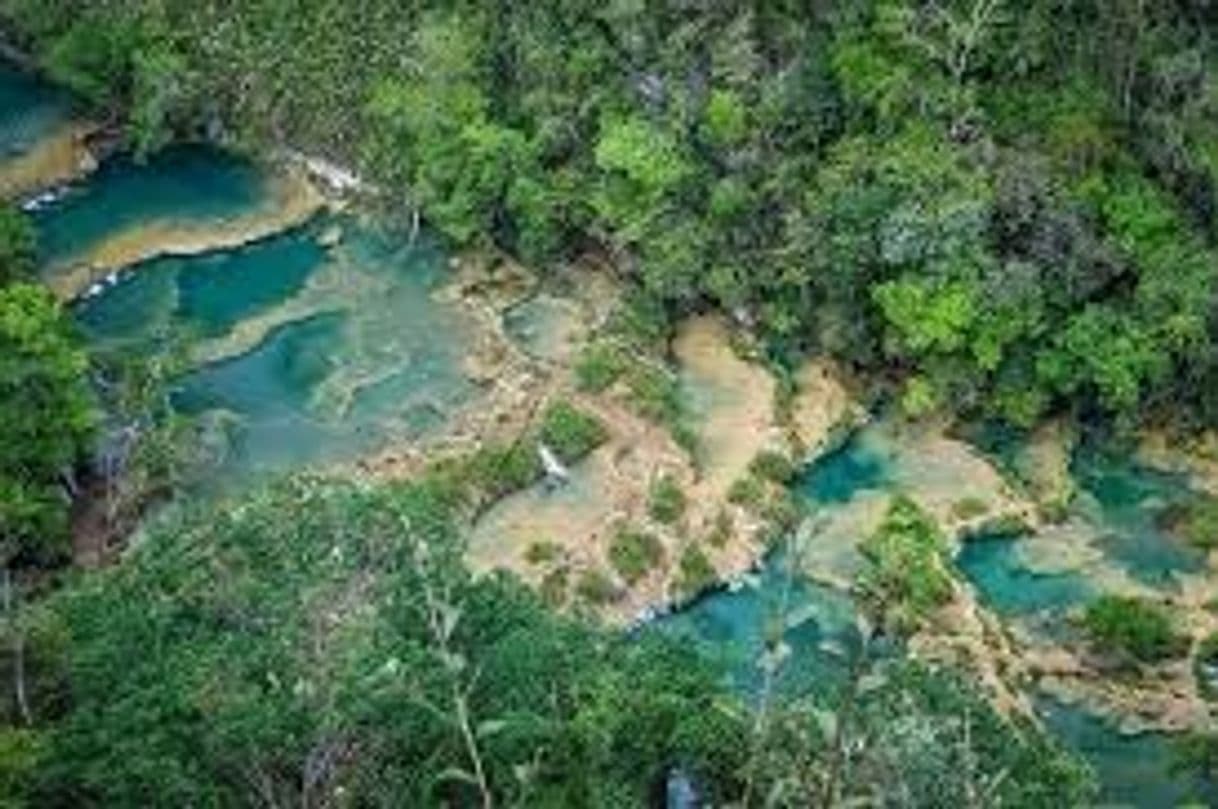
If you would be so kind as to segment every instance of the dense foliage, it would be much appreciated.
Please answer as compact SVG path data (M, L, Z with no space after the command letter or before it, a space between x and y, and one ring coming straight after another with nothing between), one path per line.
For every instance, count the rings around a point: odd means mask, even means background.
M936 608L951 599L953 591L952 580L944 561L946 542L941 530L919 506L907 497L898 495L889 506L883 521L874 533L866 538L859 547L868 563L859 578L859 589L871 612L900 631L914 628Z
M678 768L709 803L805 807L818 795L862 799L909 794L919 806L980 791L996 796L987 806L1075 806L1090 789L1087 774L1036 732L1006 722L964 683L905 664L873 668L870 686L839 697L831 690L772 709L773 723L762 726L716 670L676 641L611 634L550 611L527 588L502 577L472 579L463 566L444 487L417 485L373 489L299 478L249 493L240 499L165 516L125 562L43 601L29 621L32 728L6 729L0 736L0 784L5 798L39 806L183 806L334 805L629 807L649 805ZM841 711L841 733L824 718Z
M48 291L25 279L32 263L33 239L28 225L20 215L0 204L0 567L19 561L47 561L64 551L70 485L76 464L87 449L94 422L92 400L85 378L87 362L58 303Z
M201 3L183 0L1 0L0 21L21 44L36 51L53 74L101 108L124 118L133 145L153 149L177 132L223 133L261 145L289 142L358 165L457 240L492 240L540 264L599 246L639 283L647 306L674 312L710 304L730 310L780 349L828 351L861 368L895 371L905 408L914 413L943 408L996 415L1024 425L1053 408L1080 406L1132 421L1164 412L1209 424L1218 422L1210 390L1218 376L1214 293L1215 70L1210 44L1216 23L1204 3L1079 0L837 0L812 5L551 0L517 5L452 0ZM607 365L588 366L589 384L605 384Z

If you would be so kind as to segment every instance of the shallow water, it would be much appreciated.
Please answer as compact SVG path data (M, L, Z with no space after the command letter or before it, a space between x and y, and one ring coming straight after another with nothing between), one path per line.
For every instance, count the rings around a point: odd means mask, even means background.
M846 594L807 581L799 572L792 573L784 555L778 552L765 562L760 574L734 591L726 589L708 594L686 608L655 622L656 630L693 642L706 654L725 666L734 685L749 694L758 695L766 678L764 660L768 649L781 648L781 663L775 669L773 688L786 693L806 693L814 688L820 690L842 681L853 655L858 653L859 641L853 604Z
M871 433L862 431L854 437L810 466L797 480L795 487L798 494L822 506L847 502L862 491L886 488L892 481L891 457L870 439Z
M66 96L53 90L32 77L0 61L0 159L25 152L68 120L70 111L70 104Z
M1205 553L1169 535L1156 525L1156 521L1165 507L1191 496L1184 477L1159 472L1139 466L1130 459L1091 449L1077 453L1072 471L1085 495L1078 506L1103 534L1098 544L1107 556L1135 579L1151 587L1170 590L1177 588L1176 574L1197 573L1205 568Z
M236 250L189 258L159 258L120 273L114 286L101 295L84 299L74 306L77 322L94 346L147 350L171 331L198 338L223 336L241 321L265 311L300 291L309 276L326 261L326 254L307 229L288 233Z
M435 428L473 391L461 372L465 336L458 311L432 299L446 258L438 243L426 234L411 245L407 239L349 219L320 221L240 248L195 256L153 259L123 270L100 292L74 304L76 319L96 351L126 351L147 358L169 351L203 364L179 378L172 399L182 412L221 420L230 443L214 481L348 459ZM104 166L90 181L36 218L45 264L77 254L124 231L167 220L205 225L242 215L262 204L266 179L252 164L200 147L182 147L141 166L122 158ZM346 234L337 246L322 248L316 234L334 225Z
M983 602L1000 615L1018 615L1043 611L1062 611L1087 601L1095 594L1094 588L1081 576L1071 573L1043 573L1030 570L1020 555L1018 537L1006 536L995 536L974 539L964 544L956 560L957 567L977 589Z
M1095 768L1101 787L1100 805L1142 807L1149 809L1178 806L1194 800L1209 806L1218 805L1218 788L1214 784L1171 773L1173 755L1170 737L1159 734L1122 735L1104 719L1089 714L1080 708L1045 698L1038 703L1038 711L1051 731L1066 744L1083 755Z
M141 163L123 155L107 161L87 182L74 187L64 199L36 214L40 253L46 267L58 267L100 245L105 239L137 226L157 223L190 224L219 223L251 212L266 199L266 177L252 163L207 146L195 145L170 148Z
M459 313L431 297L443 266L443 253L433 244L407 245L402 239L347 223L347 239L319 264L313 264L312 249L304 245L271 252L281 274L278 281L261 284L261 307L244 311L248 316L266 311L300 288L308 273L328 273L328 283L310 291L314 303L301 311L323 312L275 325L251 351L204 366L183 378L173 398L182 411L194 414L218 411L235 416L229 470L237 474L288 469L313 463L348 460L434 429L474 391L461 372L465 333ZM208 326L230 321L238 308L225 295L239 293L240 283L211 279L186 288L195 291L196 316L202 301Z

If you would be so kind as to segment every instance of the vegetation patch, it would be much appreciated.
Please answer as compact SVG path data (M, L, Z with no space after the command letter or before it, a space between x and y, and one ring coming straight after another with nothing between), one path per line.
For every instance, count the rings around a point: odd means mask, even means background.
M1163 529L1197 547L1204 550L1208 550L1218 547L1218 497L1208 496L1200 496L1188 503L1176 504L1165 509L1159 514L1156 521Z
M670 475L662 475L653 482L649 493L648 512L652 518L661 523L673 525L680 520L684 513L687 505L686 496L674 478Z
M767 450L758 454L750 464L749 469L751 474L761 479L770 481L780 485L786 485L795 477L796 467L785 454L771 450Z
M725 509L721 508L716 514L707 539L708 543L716 548L724 548L734 535L735 530L731 514Z
M604 571L597 569L590 569L582 572L576 585L576 592L579 598L591 605L597 606L610 603L617 598L617 588L612 580Z
M694 543L690 543L684 549L678 561L678 577L676 583L678 591L685 597L690 597L699 593L711 586L717 581L718 574L710 560L699 546Z
M616 533L609 547L609 559L612 566L627 583L633 585L654 569L663 561L664 553L663 546L653 534L632 528L621 528Z
M989 512L989 507L984 499L977 497L965 497L953 503L951 510L953 517L963 521L967 521L975 519L984 515Z
M530 544L526 551L525 558L531 565L544 565L561 558L563 549L556 543L546 540L540 540Z
M584 391L594 393L602 392L615 383L627 369L629 362L621 350L615 346L605 343L596 343L583 349L578 358L573 369L577 386Z
M756 510L763 504L766 494L765 487L762 481L752 475L747 475L736 480L729 488L727 495L729 502L742 507Z
M1177 633L1165 608L1148 600L1135 597L1105 595L1089 605L1083 617L1083 626L1093 644L1101 651L1126 655L1137 661L1151 663L1180 656L1187 651L1187 639Z
M583 458L607 439L608 434L603 424L594 416L580 410L568 402L560 401L550 405L543 414L539 434L540 440L553 450L564 462L571 463Z
M868 563L860 578L860 589L870 608L886 622L908 631L926 619L934 609L950 600L953 591L951 577L943 561L945 540L939 526L908 497L898 496L893 500L879 529L859 546Z

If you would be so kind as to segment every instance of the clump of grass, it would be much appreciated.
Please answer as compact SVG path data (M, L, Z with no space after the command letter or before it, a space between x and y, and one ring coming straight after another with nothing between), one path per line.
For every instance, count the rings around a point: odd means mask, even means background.
M681 518L685 511L687 503L685 495L675 480L669 475L661 475L652 485L649 494L648 510L651 517L660 523L669 524L674 524Z
M613 385L626 371L629 361L619 348L606 344L593 344L584 349L578 357L573 370L577 387L586 392L599 393Z
M461 473L468 486L489 499L496 499L528 487L543 475L541 462L532 446L522 442L508 446L486 446L477 450L466 459Z
M734 526L731 516L726 509L720 509L717 513L709 534L707 540L714 548L724 548L734 535Z
M717 572L707 556L698 545L691 543L684 550L678 562L678 576L676 584L679 592L684 596L689 597L695 595L714 584L718 576Z
M746 508L755 509L761 505L766 497L762 482L752 475L746 475L733 483L729 489L727 495L729 502Z
M559 401L550 405L543 414L538 437L557 454L564 462L571 463L584 457L607 439L607 432L604 426L596 417L582 411L567 401Z
M653 534L634 529L624 528L617 532L609 548L609 560L614 569L629 584L634 584L662 562L664 553L662 544Z
M589 569L582 573L576 585L576 593L581 600L594 605L601 605L609 603L615 599L617 594L616 588L608 575L599 569Z
M784 454L771 450L766 450L759 453L751 462L749 468L750 473L758 478L782 485L787 484L795 476L796 470L794 465Z
M1167 509L1159 516L1158 522L1166 530L1199 548L1209 550L1218 547L1218 497L1204 496L1184 504L1178 504Z
M528 562L533 565L543 565L554 561L560 557L562 552L562 547L555 542L544 540L539 540L530 544L526 551L525 557Z
M1083 626L1092 642L1103 651L1123 653L1141 662L1155 662L1179 656L1186 650L1187 641L1175 631L1169 616L1163 608L1145 599L1124 596L1106 595L1098 599L1087 608L1083 618Z
M978 497L965 497L953 503L952 508L952 513L955 518L961 520L970 520L982 516L988 512L989 508L985 500Z

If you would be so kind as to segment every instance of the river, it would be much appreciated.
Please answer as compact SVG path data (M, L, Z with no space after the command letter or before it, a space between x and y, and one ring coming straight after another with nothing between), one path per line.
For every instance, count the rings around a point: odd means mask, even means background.
M172 390L174 405L222 435L222 456L210 473L213 485L351 459L441 430L449 413L477 392L461 370L470 330L458 308L433 294L443 279L448 257L442 242L432 234L398 234L352 214L318 213L301 224L240 246L175 257L157 246L166 231L221 229L262 207L273 192L263 171L246 160L206 146L180 146L145 163L117 156L35 213L45 279L50 283L107 244L139 242L139 262L107 270L71 307L94 352L134 352L147 361L185 356ZM1146 470L1123 458L1086 448L1076 454L1073 469L1082 489L1064 524L1084 532L1094 552L1086 563L1055 570L1021 538L993 535L966 542L956 564L986 606L1008 621L1031 627L1055 627L1122 573L1153 591L1172 591L1180 575L1202 571L1206 560L1158 531L1155 514L1187 492L1184 480ZM762 650L777 646L785 654L776 673L780 689L798 690L822 687L839 675L857 644L854 609L847 594L793 569L780 549L744 585L711 593L649 628L688 637L725 662L735 684L750 694L760 687ZM1047 726L1091 761L1101 776L1106 802L1159 807L1193 796L1218 800L1214 785L1186 783L1168 773L1168 741L1157 734L1126 736L1082 708L1045 698L1036 702ZM919 464L866 429L806 470L793 485L806 511L829 521L870 497L899 487ZM64 124L71 112L62 96L12 71L0 70L0 159L17 160ZM565 339L542 308L539 327L508 323L527 350L545 353L544 340L560 347Z

